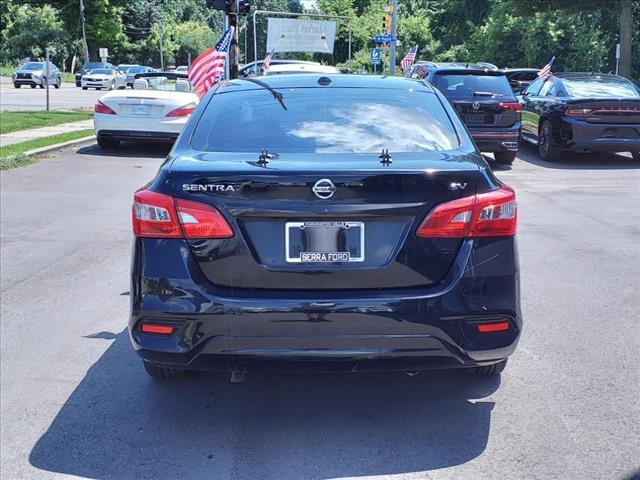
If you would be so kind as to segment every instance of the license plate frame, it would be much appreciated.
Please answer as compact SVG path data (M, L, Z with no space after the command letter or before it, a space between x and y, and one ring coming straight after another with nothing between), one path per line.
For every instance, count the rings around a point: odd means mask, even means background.
M285 222L285 258L287 263L308 264L333 264L356 263L364 262L365 258L365 224L361 221L305 221L301 222ZM299 251L297 255L291 251L291 247L292 237L291 233L293 229L303 230L312 228L339 228L337 235L346 230L359 229L359 238L357 242L357 251L354 256L351 251ZM332 235L328 231L327 235Z

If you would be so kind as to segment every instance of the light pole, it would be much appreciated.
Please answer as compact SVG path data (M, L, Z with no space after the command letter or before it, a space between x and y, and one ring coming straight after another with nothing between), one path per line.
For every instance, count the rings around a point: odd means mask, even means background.
M398 1L396 0L392 0L391 27L391 35L397 39L397 19ZM390 42L390 76L395 76L396 45L396 41Z
M50 56L49 49L48 47L44 50L46 51L45 74L44 82L46 83L46 111L50 111L49 94L49 84L50 66L49 68L50 60Z

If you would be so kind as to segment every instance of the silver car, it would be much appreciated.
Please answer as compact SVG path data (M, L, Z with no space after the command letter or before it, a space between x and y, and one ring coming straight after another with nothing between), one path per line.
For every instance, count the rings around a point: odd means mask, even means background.
M106 89L110 90L126 88L126 75L119 71L111 68L98 68L92 70L81 77L81 86L83 90L90 88L94 88L98 90Z
M61 84L61 76L59 68L49 61L48 77L47 76L46 62L26 62L16 70L12 76L12 80L15 88L19 88L23 85L28 85L32 88L36 88L36 85L43 89L46 84L48 78L49 84L54 86L56 88L60 88Z

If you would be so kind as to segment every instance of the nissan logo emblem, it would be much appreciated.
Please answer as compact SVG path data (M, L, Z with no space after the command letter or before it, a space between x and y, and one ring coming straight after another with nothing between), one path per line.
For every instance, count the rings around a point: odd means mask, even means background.
M327 179L321 179L316 182L312 188L313 193L320 199L328 199L332 197L337 190L337 188L331 180Z
M478 111L480 107L480 103L478 102L473 102L472 107L474 108L472 109Z

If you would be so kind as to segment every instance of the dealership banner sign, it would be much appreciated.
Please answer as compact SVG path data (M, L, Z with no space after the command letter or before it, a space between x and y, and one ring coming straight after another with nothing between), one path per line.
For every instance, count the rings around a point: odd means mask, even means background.
M336 26L336 22L326 21L315 21L290 19L268 18L268 25L267 46L266 51L285 52L311 52L328 53L333 54Z

